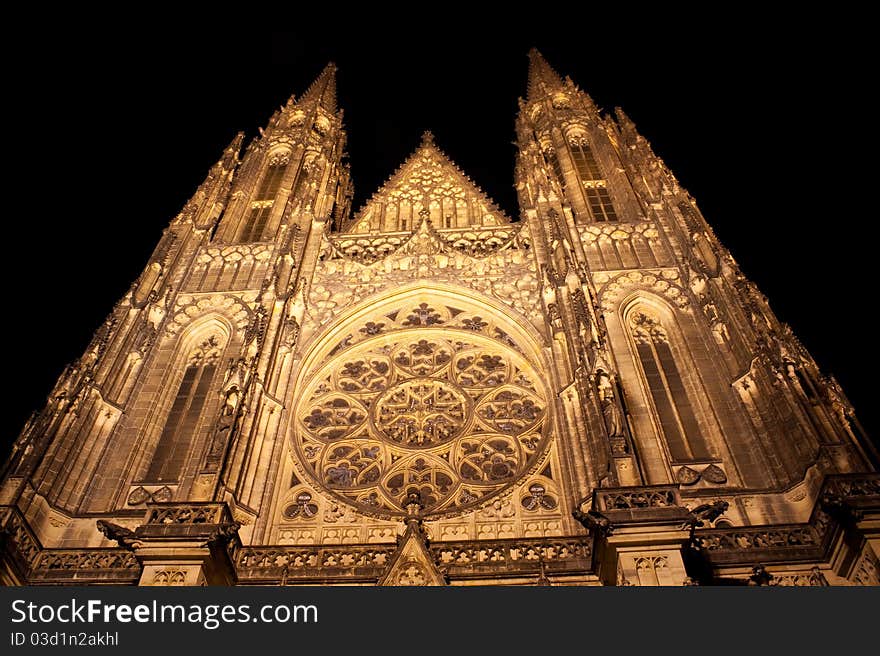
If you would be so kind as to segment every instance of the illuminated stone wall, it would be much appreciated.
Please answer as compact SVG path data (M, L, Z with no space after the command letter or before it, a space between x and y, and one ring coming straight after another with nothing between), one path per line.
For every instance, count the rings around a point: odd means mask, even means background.
M243 582L323 581L530 582L678 585L694 577L681 555L702 531L751 530L761 525L809 526L783 532L805 549L825 549L843 519L815 510L825 477L873 471L876 458L837 382L826 377L717 239L691 198L621 110L602 116L588 95L532 52L527 95L516 122L519 216L512 220L449 160L430 133L365 206L355 211L332 64L299 99L292 97L246 149L239 134L165 233L141 276L99 330L83 357L67 368L43 409L23 430L4 474L0 498L22 568L47 583L68 567L92 568L119 582L231 582L233 574L218 575L204 544L229 544L228 562ZM704 544L719 577L738 577L749 568L724 551L772 548L769 532ZM183 540L199 522L214 527L174 562L162 559L162 546L138 553L142 541L159 540L158 517L179 528L173 540ZM820 564L833 582L876 580L876 538L845 567ZM665 526L648 535L607 526L642 516ZM819 581L809 569L823 558L811 552L811 565L786 574L795 585ZM628 490L598 509L594 490ZM860 492L850 485L843 497L872 497L873 483ZM212 512L208 524L191 518Z

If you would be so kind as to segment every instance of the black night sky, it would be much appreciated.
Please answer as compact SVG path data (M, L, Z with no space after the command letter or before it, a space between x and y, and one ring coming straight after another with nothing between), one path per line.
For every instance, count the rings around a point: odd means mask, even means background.
M38 409L65 364L81 355L94 331L143 268L164 227L187 200L237 130L252 136L291 93L301 94L329 59L338 63L339 101L345 112L357 208L394 171L430 127L440 147L511 216L518 216L512 184L517 97L525 93L528 49L535 44L562 75L570 75L605 110L621 105L699 204L717 234L826 371L837 375L869 433L877 435L878 412L869 392L876 357L865 340L871 320L864 296L874 245L862 229L873 220L864 210L869 171L851 158L867 145L870 106L864 88L852 83L858 54L815 37L812 31L778 31L778 26L748 24L724 37L716 29L634 29L617 24L585 32L565 43L538 35L489 37L479 25L393 36L367 30L355 41L334 37L330 30L307 42L293 33L237 36L192 30L146 37L69 33L34 40L7 61L6 95L7 127L5 245L7 256L5 283L3 441L11 443L32 410Z

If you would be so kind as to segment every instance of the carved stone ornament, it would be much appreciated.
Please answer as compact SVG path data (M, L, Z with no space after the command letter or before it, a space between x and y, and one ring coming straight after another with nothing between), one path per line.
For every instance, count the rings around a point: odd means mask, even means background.
M283 511L283 516L287 519L291 520L298 519L311 519L317 516L319 509L317 504L313 502L311 493L305 490L298 493L295 498L293 503L288 504Z
M728 480L725 472L721 468L714 464L711 464L703 470L702 475L703 479L710 483L717 484L724 484Z
M242 301L234 296L219 294L183 294L178 297L170 319L166 324L166 331L172 335L177 333L184 326L204 315L214 313L220 314L230 319L237 329L243 331L248 328L251 321L252 312Z
M534 483L528 487L529 496L525 497L521 500L521 504L527 511L550 510L555 510L559 504L553 496L547 494L545 486L540 483Z
M420 211L429 209L429 217L437 227L469 226L476 224L484 226L494 226L510 222L501 211L434 143L432 138L423 137L421 145L374 195L353 219L353 232L387 231L391 225L405 229L414 228Z
M140 486L133 490L129 495L128 500L128 505L138 505L145 502L151 498L151 494L146 489Z
M137 541L135 532L127 528L105 520L97 520L96 525L97 529L109 540L116 541L120 547L128 548L132 548Z
M314 483L366 514L387 518L403 515L407 495L418 491L428 514L454 514L485 505L518 482L535 465L548 446L546 422L548 402L538 373L526 359L505 344L469 331L461 331L461 340L435 329L440 319L433 307L423 302L400 316L409 327L389 337L380 333L338 353L316 371L297 411L298 426L292 433L294 446ZM539 505L552 503L545 497Z
M163 486L156 490L152 492L152 500L159 503L171 501L173 494L172 490L167 486Z
M413 493L407 499L407 527L402 537L398 538L398 549L391 561L386 572L379 581L379 586L446 586L446 580L437 565L427 543L418 514L421 509L418 493Z
M594 276L595 283L606 282L599 292L602 308L607 314L615 311L620 300L631 290L641 288L666 298L673 306L683 309L687 308L689 303L688 294L681 285L680 275L677 270L662 269L655 271L633 271L620 274L612 279L609 274L601 273Z
M148 501L157 502L166 502L171 500L173 496L173 491L167 486L162 486L151 491L142 486L138 486L130 492L127 501L128 505L136 506L144 503Z
M703 504L697 506L691 512L695 520L695 525L700 526L704 526L713 522L725 512L729 509L729 503L723 500L719 500L711 503Z
M701 474L697 471L688 466L682 466L676 473L676 481L683 485L692 485L699 481Z

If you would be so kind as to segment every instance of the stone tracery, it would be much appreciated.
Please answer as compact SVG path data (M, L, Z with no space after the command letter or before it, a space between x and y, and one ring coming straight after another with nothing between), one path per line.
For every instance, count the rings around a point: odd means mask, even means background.
M446 319L429 303L421 302L401 311L398 331L385 334L375 326L366 339L333 352L332 358L317 370L297 411L298 423L292 438L308 474L320 486L362 511L379 516L403 515L405 499L412 492L419 492L426 511L433 515L456 514L482 504L520 480L545 452L548 443L546 394L532 365L506 342L498 342L463 325L455 328L442 326Z

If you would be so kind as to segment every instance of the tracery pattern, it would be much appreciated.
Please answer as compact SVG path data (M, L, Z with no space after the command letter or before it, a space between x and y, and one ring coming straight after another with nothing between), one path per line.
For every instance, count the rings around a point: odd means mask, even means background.
M368 514L383 517L402 516L407 495L417 491L430 515L456 514L484 503L525 476L547 448L547 398L535 369L506 342L496 341L463 325L452 330L439 322L435 308L423 302L401 316L406 327L392 334L368 329L366 339L333 353L312 379L297 410L298 424L293 436L300 463L317 484Z

